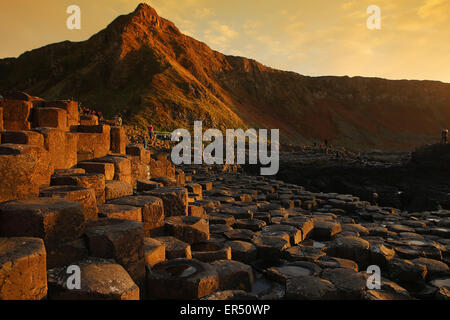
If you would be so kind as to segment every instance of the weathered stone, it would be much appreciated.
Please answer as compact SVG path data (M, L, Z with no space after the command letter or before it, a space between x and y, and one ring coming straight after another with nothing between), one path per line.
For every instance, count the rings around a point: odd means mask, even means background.
M219 290L241 290L251 292L253 287L254 277L252 268L250 266L240 262L231 260L221 260L211 263L216 268L219 278Z
M204 241L202 242L198 242L191 245L192 258L204 262L210 262L218 260L231 260L231 247L227 246L222 243L211 241Z
M35 237L42 238L46 245L56 245L65 242L73 241L81 236L83 232L85 224L85 217L83 212L83 208L80 204L61 199L43 198L36 198L38 199L16 200L0 204L0 236L13 237Z
M235 229L228 231L224 232L224 235L227 239L232 240L252 241L256 236L256 235L253 231L246 229Z
M56 169L66 169L71 168L77 164L78 160L77 148L78 144L78 137L76 134L59 129L55 128L35 128L34 131L38 132L43 135L44 139L44 145L45 149L49 152L53 163Z
M177 183L175 179L169 177L161 176L159 177L155 177L155 172L152 171L152 168L151 170L152 176L152 180L163 185L165 187L176 187L177 185Z
M219 288L219 277L215 268L205 263L199 261L186 259L176 259L167 262L163 262L156 265L152 268L148 270L147 284L147 288L150 298L155 299L176 299L189 300L202 298L216 292Z
M105 197L106 201L107 201L124 197L133 195L133 189L131 185L126 182L117 180L106 180L105 183Z
M337 289L338 298L346 300L347 299L351 300L362 299L364 291L366 290L367 284L367 279L368 275L365 275L348 268L335 268L331 269L324 269L321 275L322 278L331 281Z
M137 222L142 222L142 210L140 207L136 207L127 205L113 204L103 204L98 206L98 213L100 217L107 218L121 219L139 221Z
M389 278L398 283L407 289L414 291L424 286L427 270L425 266L421 264L415 263L409 260L395 258L391 260L390 259L388 267Z
M342 231L342 228L340 223L334 221L321 219L314 219L314 228L312 237L316 240L323 241L325 241L332 240L334 236Z
M73 264L75 262L83 259L88 257L89 253L87 248L83 239L79 239L72 241L63 243L52 246L48 246L46 249L47 253L47 269L58 267L61 267Z
M46 256L46 251L42 239L30 238L0 238L0 300L40 300L46 297L47 293Z
M98 159L94 159L91 161L98 162L103 162L110 163L114 164L114 180L117 180L125 182L131 185L132 185L131 168L131 164L130 160L124 157L118 156L106 156Z
M226 225L231 226L235 223L235 219L233 216L225 214L211 212L211 213L208 214L208 217L210 224L222 224Z
M128 205L136 207L140 207L142 210L142 219L144 226L146 236L155 236L160 235L164 229L164 209L162 199L150 196L129 196L121 198L112 200L109 203L115 204Z
M113 180L114 176L114 166L112 163L92 162L81 162L77 164L77 167L82 168L84 169L86 173L93 173L102 174L104 175L106 180Z
M286 284L286 299L291 300L335 300L337 297L337 289L330 281L313 276L301 276L293 278L287 279Z
M94 191L95 195L97 204L101 204L105 203L105 176L102 174L85 173L87 174L76 174L61 176L52 176L51 181L51 186L77 186L95 190Z
M355 271L359 271L359 268L357 263L351 260L332 257L324 256L319 258L315 261L320 267L324 269L329 268L347 268Z
M69 127L78 125L80 121L80 117L78 108L79 104L78 102L70 100L61 100L57 101L45 101L45 107L48 108L58 108L66 110L67 114L67 121L68 129Z
M256 219L240 219L236 220L234 225L233 226L234 228L241 229L248 229L253 231L257 231L261 230L262 227L266 226L266 222Z
M249 300L257 300L257 296L254 294L246 292L242 290L226 290L224 291L220 291L213 294L203 299L208 300L230 301L231 301L238 300L236 301Z
M258 253L258 259L278 259L282 257L282 251L290 247L289 239L284 239L280 237L272 236L258 236L253 239L252 243L257 247Z
M187 200L188 194L186 188L170 187L164 187L145 192L146 195L154 196L163 199L165 213L167 217L176 216L188 216L188 204Z
M44 127L55 128L63 130L68 130L68 120L67 111L63 109L59 108L35 108L33 116L33 127Z
M450 271L448 266L446 263L436 260L422 257L412 260L412 262L423 266L426 268L427 272L427 278L428 280L435 279L441 277L450 276Z
M352 260L357 262L360 267L365 266L369 263L370 257L370 243L367 241L360 238L354 237L349 237L340 237L331 242L329 247L327 249L327 254L331 256L336 257Z
M111 152L119 154L125 154L126 152L126 146L128 143L128 139L126 135L125 131L123 127L111 127L110 136L111 134L110 141L111 145L110 148Z
M293 226L289 225L280 224L278 225L270 225L263 227L261 233L264 235L279 235L283 233L289 235L291 245L293 246L297 244L302 241L302 234L300 230Z
M231 255L233 260L239 261L245 263L251 263L257 260L257 248L252 243L244 241L237 240L233 241L226 241L223 245L228 246L231 248Z
M149 191L163 187L161 186L163 185L159 183L154 181L148 180L143 180L139 179L136 181L137 185L137 190L138 192Z
M79 162L85 160L89 160L103 157L107 155L110 149L110 126L106 125L92 126L81 126L81 125L76 128L76 133L78 136L78 146Z
M1 143L4 144L8 144L8 143L12 144L33 145L37 146L44 147L44 139L43 135L38 132L32 131L3 131L1 135Z
M300 230L302 234L302 241L306 239L311 232L313 231L314 227L314 221L310 218L302 216L293 216L295 217L290 217L286 219L281 219L281 224L283 224L293 226Z
M145 261L148 266L152 267L156 264L165 261L166 257L166 245L161 242L157 240L152 238L147 237L143 239L145 240L144 241Z
M190 205L188 207L188 215L205 219L209 218L208 217L204 208L200 206Z
M166 251L166 258L170 260L171 259L182 258L191 259L192 257L191 246L188 244L173 237L169 236L170 237L160 237L154 238L158 241L165 245Z
M326 254L323 250L323 248L318 248L310 246L293 246L291 247L286 249L283 253L283 257L288 260L291 261L315 261L321 257L325 256Z
M54 300L139 300L139 287L135 284L130 276L122 266L113 262L114 261L98 258L90 257L73 264L80 267L81 283L81 289L67 289L68 278L73 272L68 272L67 267L56 268L48 271L49 287L49 299Z
M78 203L83 206L83 211L85 216L85 220L96 219L98 218L98 212L94 190L82 187L72 186L55 186L40 190L39 196L44 197L62 199Z
M293 262L279 266L271 267L266 270L266 276L271 279L285 286L287 279L293 278L301 276L318 276L322 269L312 262L300 261L298 262Z
M96 257L109 259L113 259L118 263L124 267L138 286L142 286L145 280L144 255L144 229L142 223L130 220L112 219L102 218L95 221L90 221L86 227L85 234L90 255Z
M165 226L166 232L170 235L175 237L178 239L191 244L205 240L209 240L209 225L208 221L197 217L183 216L174 216L166 218L165 222Z
M31 126L29 120L33 106L32 102L26 101L16 100L12 100L0 99L0 106L3 110L3 124L4 130L30 130Z
M1 179L0 188L0 202L11 200L37 197L39 192L39 188L50 185L50 177L54 169L48 152L41 147L29 145L7 144L2 144L0 147L0 175Z

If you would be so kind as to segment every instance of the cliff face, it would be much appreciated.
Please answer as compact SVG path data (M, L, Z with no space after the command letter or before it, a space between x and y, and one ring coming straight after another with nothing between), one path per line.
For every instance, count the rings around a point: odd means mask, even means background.
M428 81L395 81L371 78L325 77L307 77L291 72L280 71L264 66L253 60L240 57L227 56L212 50L205 44L182 34L173 23L158 16L155 10L142 3L133 13L119 17L105 29L84 42L73 43L68 41L50 45L25 53L18 58L0 60L0 92L13 89L21 90L49 99L73 97L109 115L125 110L135 122L144 125L151 122L158 128L170 130L183 126L192 126L194 120L201 119L206 127L224 128L251 127L280 128L283 141L300 143L314 139L327 139L336 144L362 148L407 148L439 139L440 129L448 126L450 118L450 84Z

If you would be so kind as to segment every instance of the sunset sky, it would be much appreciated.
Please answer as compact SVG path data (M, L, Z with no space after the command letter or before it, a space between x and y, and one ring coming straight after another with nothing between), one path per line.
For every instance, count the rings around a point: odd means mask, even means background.
M159 15L174 22L184 33L204 42L222 53L249 57L269 66L313 76L326 75L373 76L394 79L426 79L450 82L450 0L246 0L154 0L146 2L157 10ZM78 41L84 40L104 28L117 16L133 11L141 1L127 0L0 0L0 57L15 57L26 51L48 44L65 40ZM81 30L67 30L66 25L66 7L74 4L81 7ZM365 24L369 15L365 11L370 4L381 7L381 30L369 30Z

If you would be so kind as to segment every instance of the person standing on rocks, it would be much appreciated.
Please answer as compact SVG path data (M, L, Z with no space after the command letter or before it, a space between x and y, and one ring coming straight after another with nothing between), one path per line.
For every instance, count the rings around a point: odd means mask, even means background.
M150 125L148 128L148 132L150 139L151 142L154 138L154 129L153 125Z
M441 144L447 144L448 138L448 129L443 129L442 131Z

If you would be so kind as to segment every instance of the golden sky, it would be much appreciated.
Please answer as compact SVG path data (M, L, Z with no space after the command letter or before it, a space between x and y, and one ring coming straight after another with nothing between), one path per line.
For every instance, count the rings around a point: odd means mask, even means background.
M156 9L161 16L172 21L185 33L208 44L212 48L226 54L239 55L252 58L268 66L314 76L326 75L373 76L394 79L426 79L450 82L450 0L225 0L153 0L146 2ZM15 57L26 51L48 44L65 40L78 41L84 40L105 27L118 15L132 12L141 0L0 0L0 57ZM67 7L75 4L81 8L81 30L70 30L66 29ZM365 24L369 16L365 11L369 5L378 5L381 10L381 30L369 30Z

